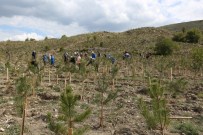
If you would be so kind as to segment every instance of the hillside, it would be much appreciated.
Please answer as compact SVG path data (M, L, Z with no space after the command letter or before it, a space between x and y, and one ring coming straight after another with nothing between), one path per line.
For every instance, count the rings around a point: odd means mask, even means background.
M74 94L79 95L80 99L76 108L78 113L90 106L92 112L89 118L83 122L74 124L74 132L76 128L80 129L83 125L88 125L89 129L84 135L160 135L160 126L156 126L153 130L149 129L144 118L141 114L139 107L139 101L140 97L149 106L152 100L149 94L150 80L158 79L160 84L165 90L163 97L167 100L166 104L169 111L170 123L165 132L165 135L176 135L183 134L183 130L189 130L189 132L198 133L197 135L202 135L203 131L201 127L203 127L203 85L202 81L203 77L202 68L197 73L192 66L194 64L192 54L194 48L199 49L203 46L199 44L177 43L178 48L169 56L164 56L152 55L148 60L145 55L153 52L155 44L160 38L166 37L169 38L174 34L170 31L162 28L156 28L148 27L146 28L134 29L119 33L105 32L98 32L79 35L71 37L66 37L59 39L48 39L40 41L27 41L23 42L17 41L12 41L0 42L0 135L16 135L20 133L22 118L18 114L16 110L16 98L17 88L16 80L24 76L28 78L28 82L31 87L27 100L27 105L25 121L25 135L53 135L57 134L50 130L47 118L47 113L50 112L54 121L59 120L58 116L61 114L60 103L60 96L64 91L68 83L73 89ZM104 126L99 128L101 97L99 85L103 76L107 86L107 92L103 95L106 100L109 93L113 93L117 97L103 106L104 120ZM77 66L71 63L64 63L63 58L64 51L73 56L75 51L85 52L88 53L88 57L82 57L82 68L80 71ZM45 54L53 54L56 59L55 67L48 64L44 65L41 57ZM31 54L34 49L37 53L37 60L40 71L33 68L30 64L32 58ZM94 64L87 66L88 61L92 51L101 53L101 57L96 59ZM132 59L122 59L123 51L127 51L132 55ZM103 54L111 54L117 61L113 64ZM186 122L186 126L182 125Z
M172 31L181 31L183 27L184 28L187 30L195 28L200 29L202 32L203 30L203 20L199 20L197 21L185 22L181 23L173 24L168 25L159 27L160 28L166 29Z

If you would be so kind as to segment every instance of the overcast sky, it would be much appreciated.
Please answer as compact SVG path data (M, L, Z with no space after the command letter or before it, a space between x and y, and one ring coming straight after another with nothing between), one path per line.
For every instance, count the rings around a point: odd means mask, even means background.
M26 37L38 39L44 39L44 37L54 37L59 38L63 35L71 36L84 33L100 31L121 32L130 29L141 27L149 27L154 26L154 27L168 24L188 21L199 20L203 20L203 0L0 0L0 40L25 40Z

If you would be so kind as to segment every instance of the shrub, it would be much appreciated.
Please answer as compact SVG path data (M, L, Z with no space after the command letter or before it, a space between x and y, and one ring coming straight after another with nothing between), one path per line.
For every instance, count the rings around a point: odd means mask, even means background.
M44 49L45 53L46 52L50 50L50 47L49 46L45 46Z
M25 41L29 41L29 38L26 38Z
M8 127L5 131L6 133L6 135L19 135L20 133L20 128L21 128L19 124L15 121L13 122L15 123L13 123L9 126Z
M32 38L30 38L30 41L36 41L36 39Z
M103 47L104 45L104 43L102 42L100 42L100 47Z
M60 47L59 52L63 52L65 49L62 47Z
M203 64L203 49L199 48L197 48L193 50L192 53L192 67L196 72L200 70Z
M62 35L61 39L67 39L68 37L66 35Z
M172 96L175 98L178 94L180 94L184 93L186 86L188 82L183 78L179 78L181 79L177 79L170 82L169 83L167 89L168 87L168 92L169 90L171 94L172 92Z
M154 51L155 51L157 55L168 55L172 54L173 50L173 49L175 45L172 40L165 38L161 40L156 43Z
M184 133L186 135L199 135L198 130L192 123L181 123L181 124L176 127L176 128L180 133Z
M174 41L181 42L185 42L186 38L185 40L185 34L183 33L178 33L174 35L172 39Z
M200 30L196 29L192 29L194 30L191 30L186 33L186 37L185 37L187 42L192 43L198 43L201 37L201 33Z

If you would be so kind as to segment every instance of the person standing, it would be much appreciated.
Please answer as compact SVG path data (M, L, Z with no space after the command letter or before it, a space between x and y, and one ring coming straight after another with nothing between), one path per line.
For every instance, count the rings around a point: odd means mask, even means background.
M79 68L80 71L81 65L81 55L80 54L77 56L76 63Z
M46 64L47 62L48 64L48 58L47 54L44 54L43 57L44 67Z
M51 64L53 67L55 63L55 59L54 55L51 55Z
M36 53L35 49L32 53L32 58L35 62L36 58Z

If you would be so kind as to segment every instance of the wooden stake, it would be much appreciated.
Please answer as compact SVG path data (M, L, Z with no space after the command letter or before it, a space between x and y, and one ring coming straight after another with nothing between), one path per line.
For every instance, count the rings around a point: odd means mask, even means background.
M108 66L106 64L106 71L108 74Z
M170 119L192 119L192 117L188 117L176 116L171 116Z
M65 90L67 85L66 77L65 80Z
M97 73L95 73L94 76L94 83L96 81Z
M178 72L180 76L180 66L178 66Z
M49 85L51 81L50 78L50 68L49 70Z
M57 76L56 80L57 78L57 85L58 83L58 73Z
M33 85L31 86L32 90L32 95L34 98L35 94L35 91Z
M9 81L9 72L7 67L7 81Z
M144 67L142 62L142 74L144 74Z
M113 83L115 83L113 78L112 83L112 90L114 90L115 86L115 84Z
M42 74L40 74L40 85L42 85L42 81L43 77L42 79Z
M23 108L22 121L21 130L21 134L19 135L23 135L24 133L24 126L25 122L26 110L27 99L27 95L26 94L24 103Z
M172 72L173 74L172 68L171 66L171 74L170 78L171 82L173 78Z
M68 128L68 135L73 135L73 128Z
M151 88L151 78L149 76L149 85Z
M69 84L71 84L71 73L69 73Z

